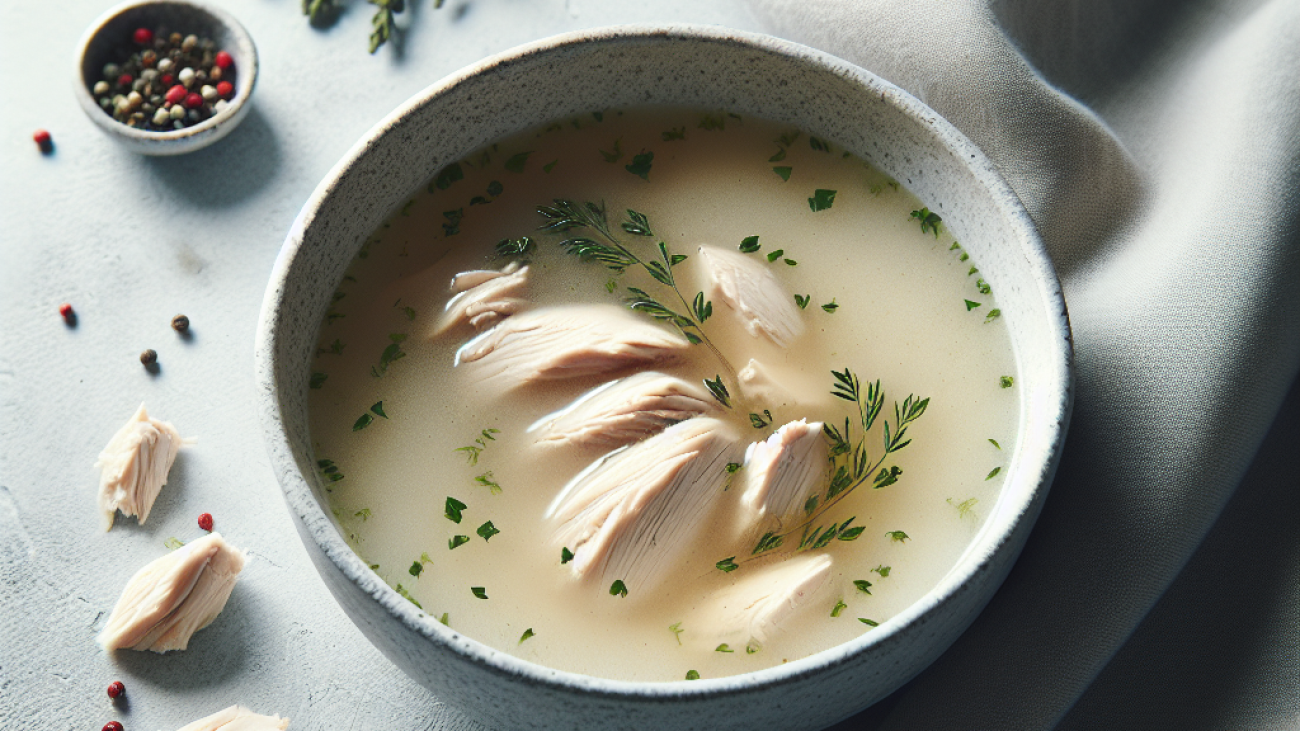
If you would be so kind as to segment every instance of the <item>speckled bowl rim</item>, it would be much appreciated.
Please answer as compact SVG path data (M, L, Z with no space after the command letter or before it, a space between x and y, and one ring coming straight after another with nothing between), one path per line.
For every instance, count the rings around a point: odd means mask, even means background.
M303 528L344 575L409 628L466 659L515 680L581 693L662 702L759 690L810 676L847 662L894 637L958 592L968 580L985 570L1025 520L1034 522L1051 483L1065 437L1073 404L1073 352L1068 316L1057 275L1034 225L1020 201L985 155L952 125L910 94L857 66L829 54L771 36L718 26L676 25L625 25L569 32L517 47L455 72L415 95L367 132L328 173L297 216L274 265L261 314L255 351L259 404L270 457L292 511L297 511ZM821 68L859 84L911 118L949 152L963 160L986 189L1015 234L1016 241L1036 278L1034 290L1041 300L1058 347L1051 352L1035 354L1050 361L1048 390L1057 396L1046 437L1038 441L1049 446L1039 454L1017 453L1011 470L1024 484L1006 484L998 505L954 568L930 591L899 614L853 640L774 667L731 676L690 681L647 682L614 680L550 668L494 649L449 628L424 613L375 576L363 560L346 543L302 476L281 420L274 363L276 314L303 230L346 173L364 157L369 147L404 117L479 73L538 54L577 44L651 38L688 39L743 45ZM1011 494L1020 495L1014 504L1004 504Z
M143 145L157 150L143 154L171 154L198 150L224 137L242 120L255 87L259 70L258 54L251 33L232 15L223 9L193 0L128 0L105 11L89 25L77 44L73 81L75 94L81 107L96 125L113 137L120 137L134 149L143 152ZM140 130L119 122L104 111L96 101L83 75L84 59L91 44L109 22L131 10L162 5L184 6L209 15L230 32L240 46L237 59L235 94L227 108L199 124L170 132L151 132Z

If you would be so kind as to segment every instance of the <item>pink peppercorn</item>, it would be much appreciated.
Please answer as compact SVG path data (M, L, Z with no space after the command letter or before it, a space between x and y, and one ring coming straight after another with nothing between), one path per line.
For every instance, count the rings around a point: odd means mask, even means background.
M189 92L184 99L184 105L190 109L196 109L203 105L203 98L198 92Z
M139 28L134 31L132 38L137 45L147 45L153 42L154 36L153 32L146 28Z
M160 81L163 86L169 86L175 83L175 79L174 75L170 74L164 74L160 77Z
M125 691L125 685L120 681L113 681L107 688L107 693L110 699L115 699L122 695Z
M59 314L66 320L70 318L73 314L73 308L70 303L62 303L59 307Z
M165 95L165 100L170 103L178 103L185 99L188 93L184 86L177 84L169 88Z
M224 71L230 69L233 65L233 59L229 53L223 50L224 51L218 51L215 55L215 64Z
M212 515L209 513L203 513L198 518L198 524L201 529L209 532L213 530L214 521Z
M117 81L118 85L122 87L130 87L135 78L130 74L123 74L119 76Z
M234 87L229 81L221 81L216 86L216 90L221 98L228 99L233 95Z
M52 136L46 129L38 129L33 135L32 139L36 143L43 153L49 152L52 147Z
M110 721L103 726L102 731L124 731L122 724L116 721Z

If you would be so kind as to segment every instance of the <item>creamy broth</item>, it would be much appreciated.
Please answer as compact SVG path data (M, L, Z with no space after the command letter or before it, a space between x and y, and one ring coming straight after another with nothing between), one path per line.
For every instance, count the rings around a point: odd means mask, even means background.
M690 669L707 678L747 672L794 660L852 639L905 610L951 570L997 501L1005 470L1016 448L1020 403L1009 336L996 311L996 302L944 220L937 235L912 214L923 205L895 182L837 145L755 118L674 108L589 114L505 139L459 162L460 175L445 171L377 231L350 267L321 332L310 397L312 436L338 526L377 574L452 628L499 650L549 667L623 680L680 681ZM800 417L840 425L857 407L832 396L832 370L850 369L866 384L879 379L885 395L880 417L894 426L894 404L911 394L931 398L925 414L907 428L911 443L883 462L903 468L896 483L876 490L869 479L822 516L817 526L854 517L861 535L809 552L833 558L829 581L757 647L705 619L711 599L797 545L798 532L777 550L746 562L755 541L730 542L737 491L729 489L697 538L689 541L667 580L645 592L629 583L627 597L611 595L609 581L577 578L561 559L555 523L542 517L566 483L608 450L586 447L539 447L528 427L613 376L557 380L509 391L476 381L473 368L454 365L456 351L474 332L463 329L428 337L450 296L447 283L459 272L505 266L493 248L499 240L531 236L530 279L523 297L539 306L567 303L622 304L627 285L665 293L643 270L613 271L563 252L558 235L539 232L538 206L556 199L605 202L611 229L631 248L650 259L659 240L686 259L673 270L687 300L704 287L697 248L704 243L735 252L747 236L759 236L757 258L777 276L789 294L811 298L799 314L806 331L786 349L740 329L732 312L718 302L702 330L737 369L755 357L792 393L797 404L751 404L724 414L745 445ZM721 371L706 346L695 345L684 362L663 370L697 385ZM618 228L629 208L647 216L654 238L625 237ZM771 409L774 424L757 430L747 416L755 406ZM882 453L879 420L865 441L873 463ZM465 504L459 524L445 516L448 496ZM817 190L836 191L829 209L813 211ZM733 554L741 568L723 573L714 564ZM498 532L485 539L475 531L488 520ZM870 581L869 595L853 581ZM449 549L456 535L470 540Z

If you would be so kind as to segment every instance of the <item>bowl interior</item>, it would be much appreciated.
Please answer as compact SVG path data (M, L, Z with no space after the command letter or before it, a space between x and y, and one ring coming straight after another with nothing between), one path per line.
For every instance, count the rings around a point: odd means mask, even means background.
M195 137L230 120L242 117L245 105L255 86L258 70L258 60L255 46L250 35L234 17L220 9L184 0L137 0L110 9L88 29L82 41L77 66L77 93L79 101L94 121L112 134L155 143ZM235 61L235 91L226 109L192 127L166 132L153 132L136 129L120 123L100 108L91 91L95 83L103 78L103 67L109 63L119 63L139 48L131 40L133 31L141 27L155 30L161 27L169 31L211 39L218 49L229 52Z
M1030 220L1014 195L979 151L937 114L897 88L844 61L798 45L758 35L695 27L648 28L626 27L560 36L490 59L436 84L390 115L353 148L315 192L294 223L273 273L262 315L257 352L262 414L273 462L309 549L318 547L328 564L410 631L495 673L580 692L645 698L686 697L761 689L837 672L869 655L872 667L856 678L858 694L817 723L827 723L882 696L918 672L958 636L997 588L1024 541L1050 484L1070 409L1071 377L1069 328L1057 280ZM308 382L317 335L335 287L368 235L434 173L477 147L536 124L594 110L659 104L728 110L791 125L841 145L898 180L947 222L997 291L1022 378L1021 436L1001 497L956 568L917 604L859 639L787 664L742 676L687 683L625 683L558 672L494 652L426 617L379 580L346 544L329 517L323 482L314 468L307 409Z

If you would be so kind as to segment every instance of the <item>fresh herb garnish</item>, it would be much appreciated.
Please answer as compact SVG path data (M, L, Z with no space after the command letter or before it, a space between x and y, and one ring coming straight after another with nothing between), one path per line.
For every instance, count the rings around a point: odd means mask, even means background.
M720 375L715 375L714 380L704 379L704 383L714 398L726 408L730 408L730 394L726 387L723 383Z
M369 413L364 414L355 421L352 427L352 431L356 432L370 425L374 419Z
M309 388L314 389L321 389L328 376L326 373L320 372L312 372L309 382Z
M523 256L532 252L536 246L533 241L529 236L525 236L515 239L502 239L495 245L495 249L497 257Z
M798 262L794 260L786 257L783 261L786 265L791 266L797 266Z
M563 565L573 560L574 556L573 551L572 553L568 547L562 547L561 555L561 559L560 563Z
M328 348L319 349L316 351L317 355L328 354L341 355L345 346L345 345L340 339L335 339Z
M729 474L733 474L739 470L743 466L739 463L735 462L729 462L725 467L725 471Z
M836 603L831 612L830 616L834 618L838 618L844 610L849 606L840 599Z
M979 278L976 283L976 287L978 291L982 294L987 295L991 294L991 287L987 284L983 278Z
M662 132L661 135L662 141L685 140L685 126L675 128Z
M732 653L735 651L726 643L722 643L715 648L715 652L728 653Z
M378 365L371 368L371 375L377 378L382 376L392 364L406 356L406 354L401 347L401 343L407 339L408 335L401 333L394 333L389 335L390 343L381 354Z
M471 587L471 591L474 596L480 599L488 599L485 587Z
M915 210L910 213L911 217L919 220L921 232L923 233L932 232L937 240L940 233L941 221L941 217L924 206L921 210Z
M1001 312L999 308L994 308L987 313L985 320L985 324L989 323L1001 316Z
M973 301L967 299L964 300L967 311L970 311L981 306L982 303Z
M675 638L679 646L681 646L682 642L680 638L681 633L685 631L681 627L681 622L679 621L669 626L669 630L674 633Z
M418 560L413 562L411 566L408 570L409 574L414 577L419 578L423 571L423 566Z
M756 429L763 429L769 426L774 422L770 411L765 409L762 415L755 413L750 413L749 418L752 426Z
M872 571L878 573L882 578L886 578L890 575L891 567L889 566L878 565L876 568L872 569Z
M364 523L368 518L372 516L372 512L368 508L364 508L354 513L354 517L360 517Z
M527 628L522 634L517 644L521 644L532 637L536 634L532 628Z
M701 676L696 670L688 670L685 676L685 680L699 680Z
M1014 376L1000 376L1000 387L1004 389L1011 388L1014 384Z
M651 169L654 153L647 151L633 156L631 164L624 166L627 171L647 181L648 181L648 175Z
M384 413L382 400L381 400L370 407L370 411L376 415L381 417L385 419L388 419L387 415Z
M879 626L879 623L873 620L866 618L858 618L858 621L867 625L874 628Z
M994 477L1000 473L1001 468L1000 466L994 468L985 478L986 481L990 480Z
M792 172L792 168L788 166L777 166L772 168L773 172L777 174L784 181L788 182Z
M1001 450L1000 444L994 439L990 438L989 437L988 441L999 450Z
M905 542L909 537L904 531L889 531L885 535L895 542Z
M445 236L451 236L460 233L459 225L464 215L464 207L450 211L446 211L442 214L448 221L442 225Z
M707 131L718 130L725 130L725 117L721 115L715 116L707 113L702 115L698 127Z
M811 149L815 151L830 152L831 148L830 144L810 135L809 140Z
M797 305L802 309L806 309L806 308L810 301L810 295L803 295L795 294L794 299Z
M974 505L978 503L978 499L973 497L959 503L954 503L951 497L945 501L957 509L959 519L963 519L974 514Z
M873 592L869 591L872 583L866 580L861 579L853 581L854 586L860 591L869 595Z
M500 430L493 428L482 429L479 436L474 440L474 444L466 447L457 448L453 451L465 452L468 460L468 464L472 466L476 465L480 454L487 446L487 441L495 441L494 434L500 433ZM487 475L491 475L490 471Z
M831 208L833 204L837 191L825 189L816 189L813 197L808 198L809 207L813 212L817 212Z
M344 475L340 472L338 467L331 460L323 459L318 461L317 465L328 479L332 482L336 482L340 480L344 479Z
M549 162L543 166L543 173L550 173L558 163L558 159Z
M515 173L523 173L529 156L531 155L531 150L514 154L504 164L504 168L508 171Z
M494 481L493 471L489 471L477 476L474 479L478 484L489 488L489 492L494 495L502 493L502 488L498 483Z
M621 138L615 140L613 146L613 150L608 152L603 150L598 150L607 163L612 163L616 162L622 157L623 153L621 149Z
M449 612L444 612L437 620L445 626L449 626Z
M466 504L448 495L445 502L445 517L455 523L459 524L462 519L462 511L467 508Z
M452 163L441 170L429 185L428 192L433 193L435 188L438 190L446 190L455 182L462 180L464 177L463 169L459 163Z
M757 251L761 248L760 237L756 235L752 235L744 238L738 248L743 253L752 253Z
M724 572L728 573L739 568L738 564L734 561L735 556L732 556L719 561L715 565L716 568Z
M626 597L628 593L627 588L623 580L620 579L613 582L609 590L610 595L615 596Z
M186 544L174 536L166 539L164 546L171 550L175 550L182 547Z
M422 610L423 609L419 602L400 584L395 585L395 591L401 596L406 599L418 608Z
M771 252L766 255L769 262L775 262L779 258L784 255L783 249L778 249Z
M840 305L835 301L834 297L831 302L826 304L821 305L821 307L825 312L830 313L834 313L838 309Z
M463 535L455 535L449 539L448 544L449 550L453 550L458 547L467 543L471 540L469 536Z
M762 648L760 646L756 645L751 641L751 642L747 644L745 649L746 653L750 655L755 654Z
M476 533L486 541L490 541L490 538L502 532L494 526L491 520L489 520L477 528Z
M706 301L704 297L704 292L698 292L692 304L692 309L698 322L702 323L711 317L713 310L711 301Z

